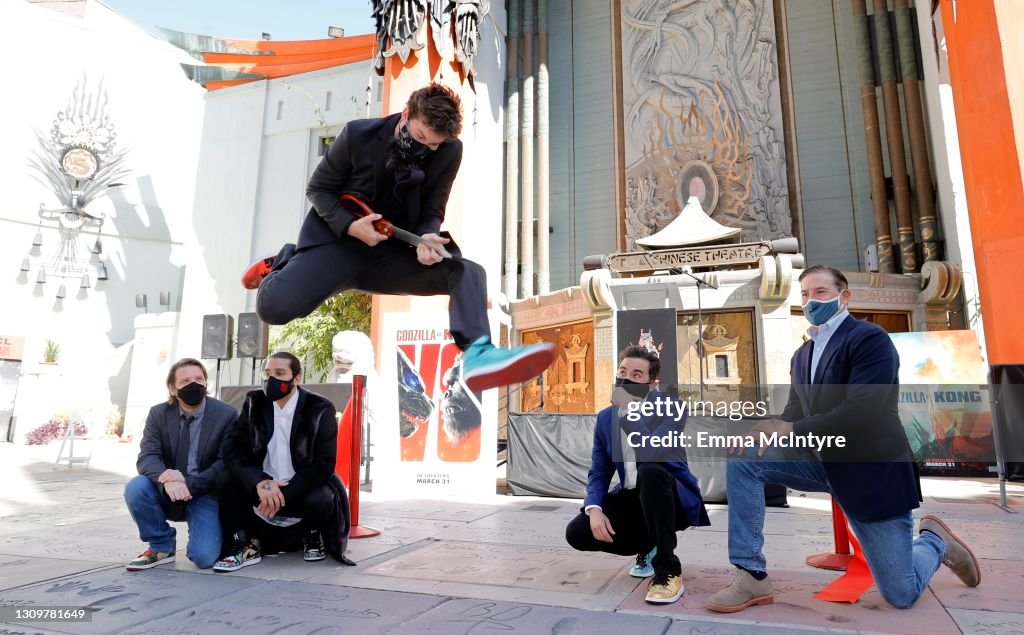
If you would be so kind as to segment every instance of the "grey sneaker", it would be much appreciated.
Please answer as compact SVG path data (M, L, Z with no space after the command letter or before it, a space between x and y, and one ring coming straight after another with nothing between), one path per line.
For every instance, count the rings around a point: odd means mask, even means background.
M737 612L754 605L765 605L774 603L772 584L769 577L759 581L743 569L739 569L733 581L730 585L711 596L705 603L705 608L716 612L731 613Z
M980 583L980 567L973 553L966 544L953 533L944 522L932 515L925 515L920 519L919 532L928 531L939 537L945 545L945 554L943 563L955 573L964 584L970 587L977 587Z
M125 566L127 570L132 571L148 569L160 565L174 562L176 555L172 552L156 552L151 549L147 549Z
M212 569L216 572L232 572L251 565L259 564L262 559L261 549L259 545L252 541L246 543L237 543L231 553L213 565Z

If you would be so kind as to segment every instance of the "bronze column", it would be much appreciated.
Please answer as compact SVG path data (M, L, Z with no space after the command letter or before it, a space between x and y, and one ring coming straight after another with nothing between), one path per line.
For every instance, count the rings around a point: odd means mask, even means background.
M853 0L853 7L861 80L861 99L864 118L867 154L874 218L878 265L878 272L883 273L894 273L894 267L888 201L886 193L884 170L875 88L871 41L866 10L866 0Z
M895 15L902 80L914 177L914 184L918 210L917 221L923 244L924 261L940 260L940 249L937 221L930 167L930 158L927 144L920 81L918 76L916 48L913 33L911 9L908 0L895 0Z
M901 116L889 12L887 6L887 0L874 0L873 18L877 40L887 141L897 221L897 233L901 257L901 270L905 273L917 271L917 263L914 230L911 210L909 186Z

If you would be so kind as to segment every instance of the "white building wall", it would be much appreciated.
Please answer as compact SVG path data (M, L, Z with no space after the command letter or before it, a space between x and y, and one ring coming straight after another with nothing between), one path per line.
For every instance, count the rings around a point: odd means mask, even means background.
M171 310L178 309L191 232L190 217L203 108L203 89L185 79L178 63L192 60L186 54L155 38L95 0L87 3L83 17L69 16L22 1L0 1L0 24L5 25L0 52L10 63L5 70L5 90L0 97L0 135L4 148L0 158L4 203L0 208L0 334L25 336L24 390L19 390L16 408L16 440L64 410L79 414L101 431L111 406L125 407L134 317L143 311L135 308L134 295L146 292L151 312L159 310L159 292L171 291ZM29 250L39 222L37 211L41 202L52 208L58 206L49 189L33 180L27 160L38 146L33 130L47 134L58 112L66 106L75 86L85 76L92 90L103 80L109 99L109 110L119 146L130 148L124 186L88 208L108 215L102 231L110 280L80 295L77 280L68 280L68 296L61 304L55 301L56 280L42 286L35 285L36 268L53 254L59 234L52 223L43 227L43 249L28 275L18 275L20 262ZM58 341L62 350L57 367L39 365L47 339ZM95 232L85 238L89 246L95 241Z
M189 293L184 296L175 356L200 356L203 314L227 313L233 317L255 309L256 292L242 289L239 278L253 259L277 252L284 242L294 242L309 206L305 196L306 184L321 157L315 155L320 136L334 136L348 121L365 116L365 92L370 65L369 61L273 80L254 82L207 93L191 216L195 245L184 284ZM249 383L251 366L249 359L222 363L220 385ZM374 94L372 116L379 114L379 105Z

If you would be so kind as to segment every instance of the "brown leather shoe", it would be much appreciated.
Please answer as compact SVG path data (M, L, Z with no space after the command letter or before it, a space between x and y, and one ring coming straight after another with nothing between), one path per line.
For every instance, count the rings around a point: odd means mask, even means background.
M943 521L932 515L924 515L920 521L919 532L929 531L941 538L945 546L945 555L943 563L955 573L964 584L970 587L977 587L980 583L980 568L976 558L967 545L953 533Z
M705 603L705 608L713 611L725 613L734 613L754 605L765 605L774 603L772 584L769 577L759 581L741 568L730 585L711 596Z

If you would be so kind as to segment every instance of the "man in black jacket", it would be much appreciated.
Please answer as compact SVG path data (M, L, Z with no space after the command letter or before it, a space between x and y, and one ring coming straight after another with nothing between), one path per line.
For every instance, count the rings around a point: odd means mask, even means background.
M153 407L146 420L137 463L139 474L126 484L124 497L132 517L139 529L141 539L149 544L149 548L125 566L129 570L146 569L175 561L176 531L167 521L186 521L190 530L186 556L200 568L210 568L221 554L222 540L217 493L228 477L222 455L222 441L239 414L229 405L206 396L207 371L197 359L185 358L173 364L167 376L168 400Z
M307 197L313 205L302 226L297 245L286 244L276 257L262 259L249 268L242 280L247 289L258 288L257 311L264 323L281 324L309 314L328 298L347 290L403 295L449 295L450 332L462 352L462 376L470 390L477 391L526 381L544 371L554 360L554 345L546 343L508 349L493 346L488 323L485 272L480 265L463 257L447 232L441 232L447 201L462 160L461 103L456 93L438 83L413 91L403 111L383 118L352 121L340 132L308 183ZM415 247L377 232L372 223L382 218L424 239ZM375 213L358 219L338 200L341 194L357 194ZM452 257L447 259L439 253L446 246Z
M248 393L237 424L229 432L224 451L225 461L233 478L225 495L225 521L235 536L235 545L229 554L214 565L214 571L229 572L261 562L263 543L277 539L278 547L286 547L285 528L301 525L305 561L322 561L328 552L337 560L348 563L344 556L347 533L347 498L334 473L336 460L338 427L335 408L329 400L300 388L302 373L300 360L289 352L277 352L268 359L264 373L265 387Z

